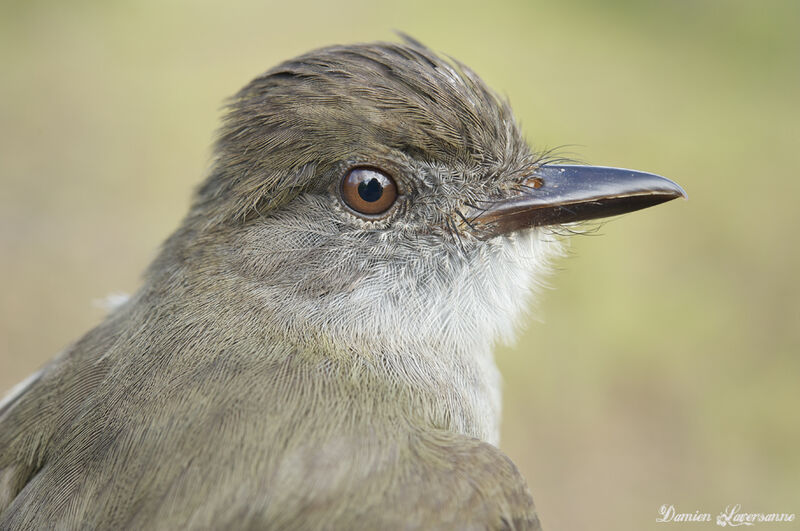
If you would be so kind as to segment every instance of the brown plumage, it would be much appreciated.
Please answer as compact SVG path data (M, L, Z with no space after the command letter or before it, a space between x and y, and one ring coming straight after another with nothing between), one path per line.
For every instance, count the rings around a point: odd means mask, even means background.
M499 380L490 349L499 335L508 335L550 258L561 246L550 231L522 222L518 211L497 210L509 198L533 189L525 181L549 162L529 151L508 108L466 67L443 60L416 42L329 47L291 60L256 78L232 99L216 148L216 160L190 211L146 273L141 290L46 367L0 410L0 529L539 529L529 491L513 463L498 450ZM341 199L342 176L358 166L381 172L396 182L399 195L390 208L379 216L365 216ZM477 237L476 225L514 215L513 233Z

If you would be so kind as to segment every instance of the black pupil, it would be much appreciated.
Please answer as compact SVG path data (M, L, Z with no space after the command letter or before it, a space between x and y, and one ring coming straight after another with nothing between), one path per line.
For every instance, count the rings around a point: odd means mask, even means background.
M360 182L358 186L358 195L364 200L368 202L374 202L380 199L383 193L383 187L378 178L372 178L371 179Z

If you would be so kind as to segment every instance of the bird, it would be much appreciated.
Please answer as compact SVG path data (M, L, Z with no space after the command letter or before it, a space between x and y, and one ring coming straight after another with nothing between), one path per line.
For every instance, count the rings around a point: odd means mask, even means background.
M498 448L501 395L492 346L513 334L528 303L564 247L564 230L586 221L623 214L686 196L680 185L652 173L571 163L551 152L534 150L526 141L508 103L464 65L406 36L402 41L328 46L288 60L255 78L228 101L209 172L195 192L189 211L144 273L140 288L96 326L11 393L0 407L0 529L540 529L530 489L514 463Z

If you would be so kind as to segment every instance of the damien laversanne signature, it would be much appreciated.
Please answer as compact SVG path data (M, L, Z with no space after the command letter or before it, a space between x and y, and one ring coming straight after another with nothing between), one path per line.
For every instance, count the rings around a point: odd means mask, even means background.
M716 516L716 524L722 527L751 526L756 523L773 522L793 522L797 519L795 513L753 513L743 512L740 503L728 506ZM662 505L659 509L659 515L656 519L656 522L712 522L712 515L709 513L703 513L698 510L692 513L680 512L676 509L674 505Z

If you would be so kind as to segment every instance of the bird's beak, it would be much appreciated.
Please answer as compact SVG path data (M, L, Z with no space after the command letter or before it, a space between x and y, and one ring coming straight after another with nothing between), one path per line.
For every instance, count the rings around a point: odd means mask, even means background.
M612 216L647 208L679 197L688 198L683 189L673 181L654 174L619 168L573 165L545 165L523 182L520 192L508 198L478 206L486 208L472 208L467 217L471 230L477 238L484 239L532 227L564 224Z

